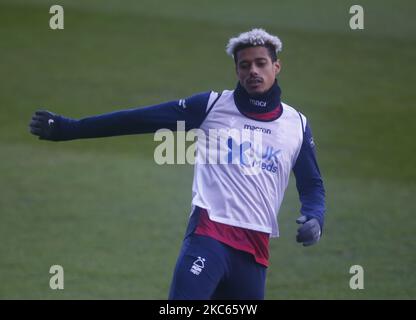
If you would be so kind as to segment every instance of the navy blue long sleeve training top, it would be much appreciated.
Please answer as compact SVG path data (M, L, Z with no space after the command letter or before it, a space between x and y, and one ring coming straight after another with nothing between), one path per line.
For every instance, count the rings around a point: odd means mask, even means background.
M177 121L184 121L186 131L199 127L209 112L207 108L210 92L204 92L190 97L184 100L176 100L152 106L123 110L76 120L58 116L59 121L57 133L57 140L67 140L147 133L154 132L161 128L165 128L175 131L177 127ZM296 180L296 184L301 204L301 214L318 220L322 229L324 221L325 205L325 192L321 175L316 158L315 147L310 127L308 122L305 127L302 146L293 170Z

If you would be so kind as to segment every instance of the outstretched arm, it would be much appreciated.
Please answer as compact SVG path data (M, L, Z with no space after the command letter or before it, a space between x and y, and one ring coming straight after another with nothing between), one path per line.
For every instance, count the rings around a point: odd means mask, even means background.
M303 225L298 230L297 241L302 243L306 246L316 243L320 238L324 222L325 206L325 192L320 172L316 158L315 147L312 136L311 129L307 123L305 129L302 146L293 170L296 180L296 185L298 190L301 203L301 216L296 222Z
M68 118L54 114L48 111L37 111L32 117L30 124L30 132L42 139L46 140L59 141L88 138L93 138L135 134L156 132L158 129L165 128L172 130L176 130L177 126L177 121L185 121L185 129L188 130L199 127L205 118L208 104L212 92L207 92L192 96L186 99L172 101L153 106L123 110L95 116L88 117L78 120Z

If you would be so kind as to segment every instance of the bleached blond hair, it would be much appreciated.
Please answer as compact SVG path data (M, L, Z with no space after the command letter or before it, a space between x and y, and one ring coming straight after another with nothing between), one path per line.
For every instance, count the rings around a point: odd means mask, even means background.
M282 51L282 43L280 39L276 36L272 35L268 33L263 29L259 28L255 28L247 32L241 33L238 37L234 37L230 39L226 47L226 51L229 56L234 57L235 51L238 47L243 46L241 47L250 46L260 46L271 45L275 49L276 55L280 51Z

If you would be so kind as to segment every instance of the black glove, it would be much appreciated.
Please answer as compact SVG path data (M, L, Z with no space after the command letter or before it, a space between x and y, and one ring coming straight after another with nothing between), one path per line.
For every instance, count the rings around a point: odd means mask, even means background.
M297 242L302 243L303 243L303 246L309 246L314 244L319 241L319 240L321 236L321 228L319 223L317 219L316 218L312 218L308 219L307 217L302 215L295 221L299 224L303 225L297 230L297 234L296 238Z
M46 140L59 141L59 125L60 117L48 111L44 110L40 110L35 112L35 113L32 117L30 124L29 123L30 132L34 135L38 136L42 140Z

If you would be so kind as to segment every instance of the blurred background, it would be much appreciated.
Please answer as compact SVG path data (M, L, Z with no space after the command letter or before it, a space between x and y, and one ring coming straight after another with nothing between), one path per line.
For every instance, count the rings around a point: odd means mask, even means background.
M56 1L0 0L0 295L0 299L165 299L189 215L193 169L190 165L158 165L153 161L154 135L130 136L56 143L38 140L27 131L32 112L41 107L69 117L78 118L131 107L144 106L186 97L199 92L234 88L237 82L232 59L225 54L225 46L229 38L254 27L263 27L283 40L282 69L278 79L283 92L282 100L307 115L312 128L327 194L327 217L323 237L319 245L305 248L295 243L296 223L300 206L293 175L279 217L281 237L271 241L271 262L267 282L266 299L416 299L415 195L416 191L415 98L416 21L414 17L416 6L413 1L248 1L134 0L116 1L59 1L64 9L64 30L51 30L49 9ZM56 264L63 266L65 273L65 290L49 289L49 268ZM364 9L364 30L351 30L349 7L359 3ZM364 290L350 290L351 265L364 267Z

